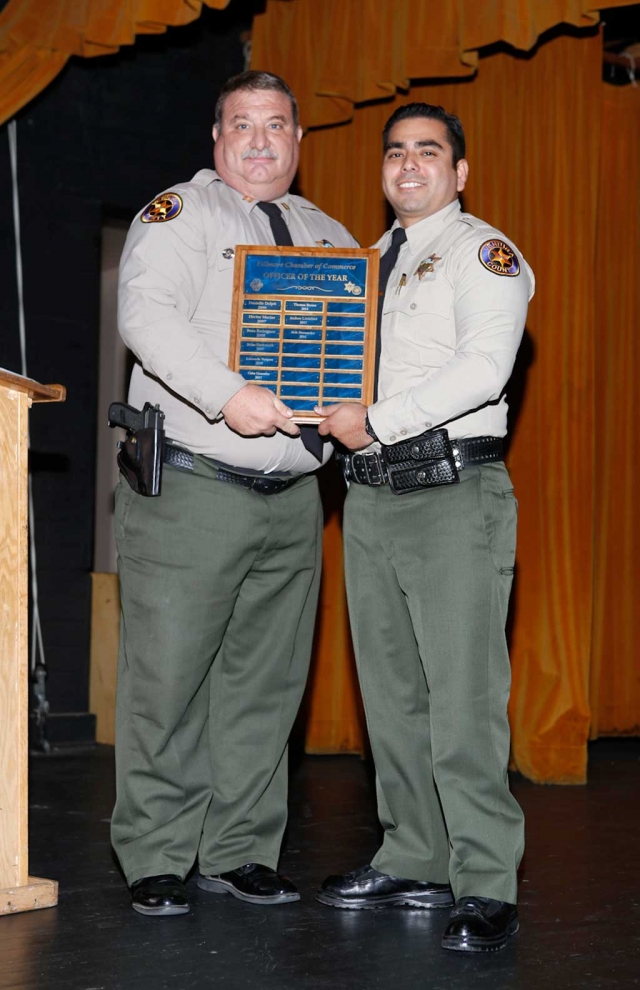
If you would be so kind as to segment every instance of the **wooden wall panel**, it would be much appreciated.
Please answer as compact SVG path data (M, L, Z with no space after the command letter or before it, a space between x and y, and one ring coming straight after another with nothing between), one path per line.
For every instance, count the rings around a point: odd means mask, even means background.
M96 742L115 745L115 703L120 620L120 605L118 575L113 573L92 573L91 659L90 664L90 711L96 715Z

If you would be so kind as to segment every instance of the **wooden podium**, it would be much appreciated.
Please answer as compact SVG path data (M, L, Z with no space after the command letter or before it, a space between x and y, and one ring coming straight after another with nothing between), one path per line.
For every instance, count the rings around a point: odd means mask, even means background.
M32 402L61 402L67 393L62 385L41 385L34 381L0 369L0 881L0 915L55 906L58 898L58 882L28 876L28 708L29 686L28 652L28 412Z

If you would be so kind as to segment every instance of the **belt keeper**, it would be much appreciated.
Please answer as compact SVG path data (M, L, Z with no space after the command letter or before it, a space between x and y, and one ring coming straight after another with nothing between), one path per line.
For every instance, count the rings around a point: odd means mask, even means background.
M452 454L454 461L455 467L459 470L463 469L465 465L462 453L460 446L458 442L454 440L455 441L451 441L451 448Z

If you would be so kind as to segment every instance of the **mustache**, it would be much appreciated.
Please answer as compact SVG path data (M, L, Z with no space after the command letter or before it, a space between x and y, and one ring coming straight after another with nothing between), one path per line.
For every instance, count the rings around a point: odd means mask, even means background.
M273 159L277 159L277 155L273 149L267 147L263 149L252 148L245 150L242 154L242 159L250 159L258 157Z

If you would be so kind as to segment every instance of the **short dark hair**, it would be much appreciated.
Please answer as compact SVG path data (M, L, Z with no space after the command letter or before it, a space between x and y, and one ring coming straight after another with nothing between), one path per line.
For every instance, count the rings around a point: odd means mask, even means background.
M449 143L452 149L453 166L455 167L460 160L465 158L466 146L464 133L462 125L458 117L445 111L443 107L419 102L414 102L397 108L386 123L382 133L383 143L383 154L387 151L389 144L389 134L394 125L404 119L421 117L440 121L446 128Z
M290 101L294 125L297 127L299 122L299 114L297 101L292 91L282 78L274 74L261 71L249 70L230 77L224 85L216 102L214 123L220 129L225 100L230 94L242 90L270 90L280 92L287 96Z

